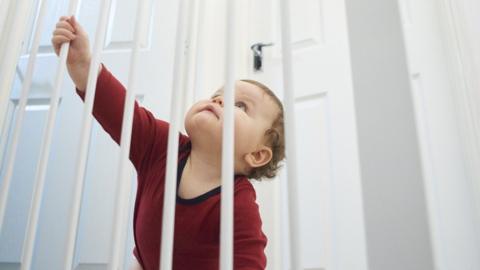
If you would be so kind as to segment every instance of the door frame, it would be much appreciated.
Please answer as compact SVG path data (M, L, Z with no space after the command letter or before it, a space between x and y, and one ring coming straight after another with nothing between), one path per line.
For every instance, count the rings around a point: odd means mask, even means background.
M449 66L452 83L455 89L452 93L454 99L459 129L463 144L463 149L466 165L467 174L470 179L476 201L476 206L477 228L480 228L480 167L477 165L480 164L480 93L476 92L474 86L480 87L480 79L473 74L480 74L480 63L475 63L475 54L480 55L480 49L473 47L472 49L472 44L480 44L480 39L467 32L467 20L473 18L465 13L458 1L446 0L441 0L438 5L440 6L439 14L442 19L441 22L445 30L443 33L447 48L447 57L451 65ZM471 38L476 38L476 43L472 42Z

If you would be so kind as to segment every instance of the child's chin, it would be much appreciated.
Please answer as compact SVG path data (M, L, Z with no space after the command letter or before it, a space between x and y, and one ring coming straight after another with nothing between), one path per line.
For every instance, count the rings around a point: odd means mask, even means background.
M215 115L210 112L202 112L193 116L191 120L197 128L205 129L206 128L211 129L219 125L219 122Z
M203 110L203 111L198 112L195 116L199 118L204 118L210 120L218 121L219 120L217 115L211 111L207 110Z
M218 137L221 135L222 129L221 131L221 126L217 123L214 122L210 119L205 119L202 117L198 117L200 118L194 118L186 127L187 132L191 138L193 136L212 138Z

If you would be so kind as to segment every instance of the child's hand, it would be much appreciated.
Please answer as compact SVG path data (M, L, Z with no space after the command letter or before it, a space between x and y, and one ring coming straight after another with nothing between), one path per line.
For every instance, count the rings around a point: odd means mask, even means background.
M52 39L51 39L55 52L58 56L60 52L61 45L66 42L70 42L70 47L67 62L68 65L82 65L89 64L91 56L90 51L88 38L87 34L81 26L76 20L74 16L62 16L59 20L53 33Z
M56 54L59 55L62 44L66 42L70 42L69 52L67 58L67 66L69 74L76 86L81 91L85 91L88 77L88 72L91 59L88 36L86 32L76 20L74 16L62 16L56 26L51 41Z

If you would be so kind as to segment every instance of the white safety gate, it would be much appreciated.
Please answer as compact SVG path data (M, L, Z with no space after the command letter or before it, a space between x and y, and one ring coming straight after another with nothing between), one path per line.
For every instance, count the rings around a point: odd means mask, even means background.
M68 4L67 14L76 14L80 21L91 19L96 22L91 65L89 71L85 102L82 117L71 120L75 122L61 128L63 121L59 104L65 106L71 102L62 94L69 44L62 46L56 70L51 62L56 61L48 50L48 42L42 34L51 30L45 29L46 23L55 21L67 2L40 0L36 1L21 1L14 10L18 16L13 26L30 24L34 26L32 38L28 38L27 48L19 62L15 54L3 54L1 66L2 78L0 113L2 128L2 142L5 147L4 164L0 193L0 228L5 229L7 206L17 194L11 192L16 180L32 179L33 187L28 215L25 238L23 243L16 246L21 248L21 269L33 269L35 264L32 260L36 241L45 235L40 235L40 210L49 191L45 189L48 178L48 166L56 166L60 156L50 157L55 132L75 125L74 131L80 136L75 136L75 145L61 146L76 150L76 159L73 169L74 174L64 173L74 179L72 196L69 197L71 205L63 209L68 215L56 216L68 224L64 246L65 258L48 258L62 260L60 269L74 269L75 251L79 237L79 229L82 201L86 187L87 166L93 125L92 107L95 94L96 78L102 52L121 51L129 53L129 71L126 103L123 124L120 154L115 176L119 183L115 198L113 221L111 228L112 240L108 269L117 269L123 266L129 216L127 212L131 191L132 168L128 165L133 107L140 75L138 69L142 60L140 51L148 28L152 27L147 8L153 8L152 1L138 1L136 8L136 21L127 23L135 26L133 43L117 41L108 27L115 19L116 5L121 3L115 0L95 1L85 1L71 0ZM172 89L164 213L162 232L161 269L172 269L174 207L176 190L175 183L181 108L186 99L185 81L189 81L185 56L188 52L188 28L192 19L190 6L192 1L179 0L178 10ZM232 269L233 262L233 93L235 78L235 17L235 1L227 1L226 67L225 88L225 116L222 169L221 248L220 257L221 269ZM301 269L299 237L298 200L296 161L293 85L289 1L281 0L279 4L282 18L282 43L286 134L286 145L288 169L291 254L291 269ZM31 149L39 152L32 173L27 176L18 174L18 168L24 168L17 154L21 148L22 130L31 119L30 111L40 110L46 118L42 128L29 135L35 141L41 141L39 149ZM33 85L35 74L42 73L54 74L53 85ZM22 86L20 93L13 93L16 113L14 119L9 119L13 112L8 107L11 88L9 82ZM36 69L39 61L50 62L49 71ZM24 31L11 31L7 34L15 41L14 35L22 35ZM22 44L11 42L9 46L18 51ZM51 228L47 236L55 238L55 228ZM41 97L32 100L32 95ZM69 135L64 132L57 136ZM104 40L110 45L105 47ZM156 33L150 33L152 39ZM39 87L39 91L30 91ZM3 252L8 247L1 247ZM55 244L52 240L52 250ZM82 10L86 15L82 17Z

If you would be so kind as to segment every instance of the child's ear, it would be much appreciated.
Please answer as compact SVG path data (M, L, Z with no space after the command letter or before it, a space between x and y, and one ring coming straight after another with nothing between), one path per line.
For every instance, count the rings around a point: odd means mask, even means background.
M268 163L272 158L272 151L269 147L265 146L261 146L260 149L257 150L253 152L249 153L244 156L244 158L246 162L251 168L255 168L260 167Z

